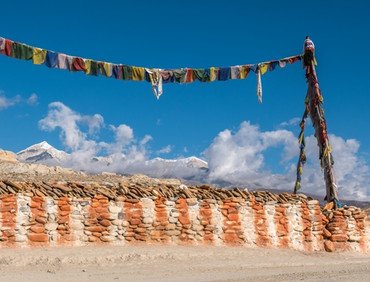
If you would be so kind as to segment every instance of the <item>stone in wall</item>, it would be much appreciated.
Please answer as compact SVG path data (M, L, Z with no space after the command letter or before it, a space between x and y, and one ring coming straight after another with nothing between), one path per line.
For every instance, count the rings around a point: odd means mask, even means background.
M350 207L345 206L345 207L336 210L324 211L324 214L327 218L323 236L324 236L326 240L330 240L331 243L326 243L328 249L330 248L332 251L337 250L355 250L365 252L368 250L368 239L366 234L365 221L367 217L367 213L359 208L350 206Z

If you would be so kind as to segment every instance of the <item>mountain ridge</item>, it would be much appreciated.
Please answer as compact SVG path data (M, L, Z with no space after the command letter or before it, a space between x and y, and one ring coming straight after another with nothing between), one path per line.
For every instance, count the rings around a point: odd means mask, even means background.
M63 151L57 149L52 146L46 141L42 141L42 142L32 145L23 150L16 153L17 160L22 162L29 163L38 163L58 165L62 163L70 155Z
M61 150L57 149L44 140L42 142L32 145L23 150L19 151L16 155L17 160L21 162L35 164L42 164L66 167L69 167L69 164L73 163L73 155ZM200 158L193 156L175 159L166 159L158 157L144 161L144 165L151 167L154 175L162 176L166 176L170 175L171 171L181 169L183 168L193 170L193 169L197 170L208 171L208 163ZM109 156L95 156L91 157L90 162L97 166L108 169L114 165L115 157L107 155Z

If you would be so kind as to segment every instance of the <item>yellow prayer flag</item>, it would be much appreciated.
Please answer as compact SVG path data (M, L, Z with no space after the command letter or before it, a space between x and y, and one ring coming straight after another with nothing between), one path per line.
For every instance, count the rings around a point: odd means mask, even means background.
M45 62L47 51L39 48L33 48L33 64L41 64Z
M84 59L84 62L86 70L85 73L87 74L91 74L91 60L89 59Z
M248 76L250 69L248 66L241 66L240 71L240 79L244 79Z
M133 66L132 69L132 80L137 81L143 81L145 78L145 69L141 67L137 67Z
M303 167L301 166L299 166L299 173L302 174L303 174Z
M262 75L266 73L268 69L268 64L260 64L259 66L261 74Z
M218 79L218 68L214 67L210 67L210 81L214 81Z
M299 137L299 144L302 144L304 138L304 134L300 134Z
M112 75L112 65L111 63L103 62L103 66L102 64L104 71L104 75L108 77L111 77Z

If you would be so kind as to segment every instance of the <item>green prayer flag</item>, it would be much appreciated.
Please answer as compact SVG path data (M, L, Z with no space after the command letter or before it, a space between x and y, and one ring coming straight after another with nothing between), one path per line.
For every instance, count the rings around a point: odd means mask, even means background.
M130 66L123 65L122 68L123 75L122 78L124 80L132 80L132 67Z
M174 81L180 83L184 83L186 79L186 75L187 71L186 69L176 69L174 70L173 71Z
M12 46L12 51L11 56L15 58L24 60L28 60L32 59L33 53L33 48L25 44L20 43L16 42L13 42L11 48Z
M195 78L201 82L205 82L210 81L209 71L208 73L206 70L207 69L193 69L193 74Z

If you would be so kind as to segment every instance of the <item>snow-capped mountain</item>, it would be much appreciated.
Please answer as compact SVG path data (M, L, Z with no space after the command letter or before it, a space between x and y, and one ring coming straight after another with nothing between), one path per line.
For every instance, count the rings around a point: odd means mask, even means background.
M168 178L174 177L177 178L182 178L182 179L198 181L202 177L206 175L208 171L208 163L198 158L193 156L193 157L174 159L170 159L156 158L146 161L142 169L144 170L147 175L155 177Z
M17 157L18 161L29 163L39 163L55 165L59 165L68 158L69 154L63 151L57 149L52 146L45 141L33 145L17 153Z
M151 160L147 161L148 164L162 164L163 166L172 167L174 166L192 168L206 170L208 169L208 163L205 161L196 157L192 156L192 157L183 158L175 159L166 159L160 158L158 157Z
M85 159L81 162L79 154L69 154L63 151L56 149L45 141L33 145L17 153L17 157L18 161L28 163L37 163L51 165L56 165L64 167L70 167L77 170L81 170L95 173L105 171L123 173L141 173L157 177L178 177L188 179L192 179L196 176L205 174L208 170L208 163L194 156L185 158L171 159L156 158L140 162L135 162L131 163L124 156L120 157L114 156L97 156L91 157L90 161Z

